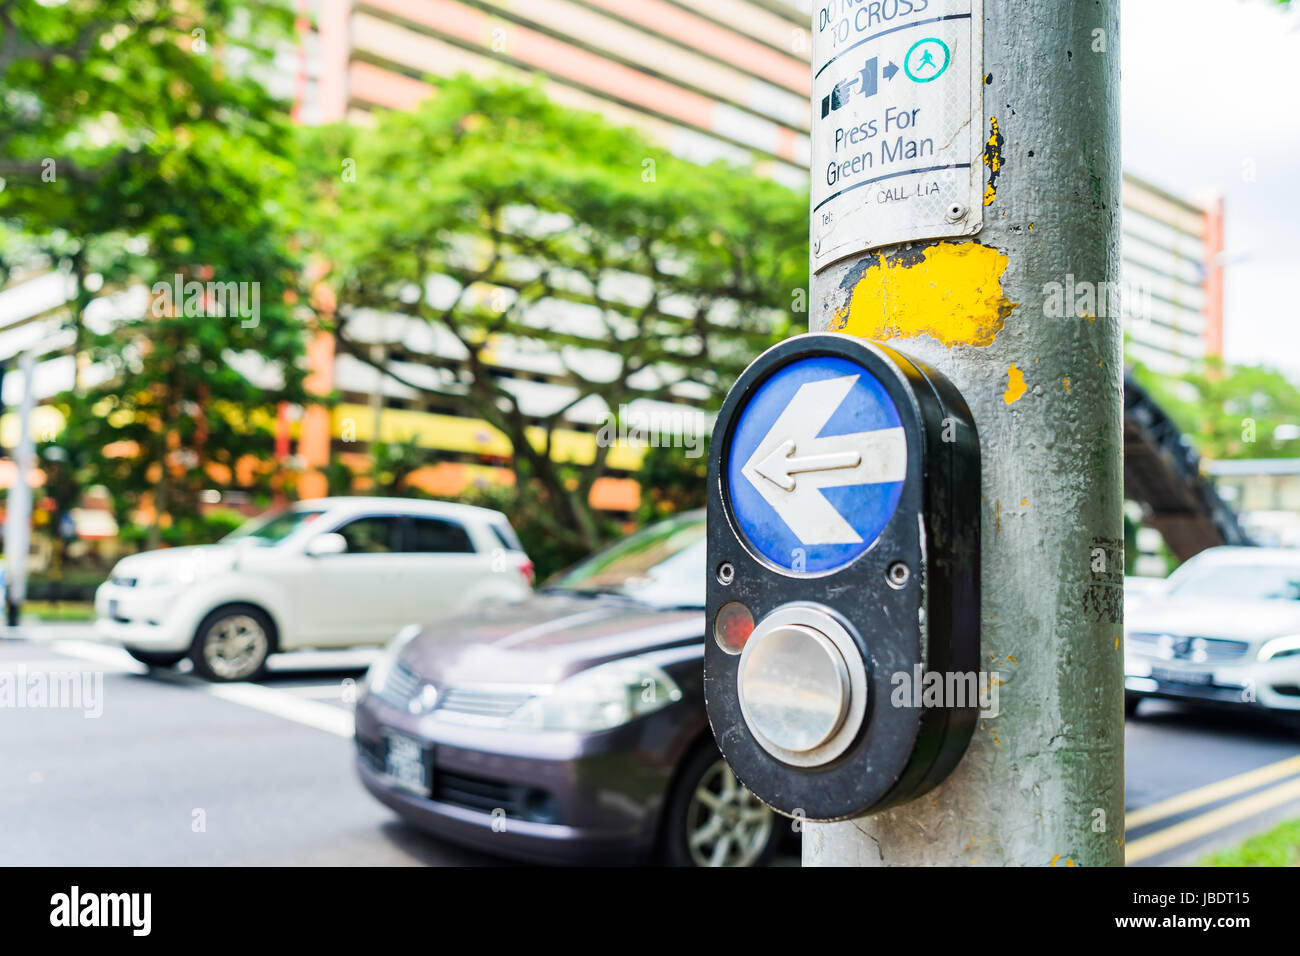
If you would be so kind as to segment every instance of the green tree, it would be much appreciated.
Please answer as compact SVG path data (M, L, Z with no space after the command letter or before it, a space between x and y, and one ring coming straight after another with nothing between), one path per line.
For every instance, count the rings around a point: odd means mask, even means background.
M210 227L214 213L224 217L231 208L221 191L229 184L221 163L235 156L242 170L255 172L261 152L276 153L285 141L285 117L252 72L272 58L276 43L292 36L292 11L281 0L68 0L58 3L0 0L0 218L27 235L37 251L76 279L70 318L77 331L77 348L85 347L84 311L102 287L110 290L156 271L150 255L164 250L181 259L195 259L198 237ZM230 197L230 203L246 198L246 192Z
M1212 357L1184 376L1159 376L1140 364L1135 365L1136 376L1204 456L1214 459L1300 457L1300 390L1281 371L1261 366L1228 365Z
M512 442L521 505L539 516L555 539L577 549L594 549L613 533L588 504L591 487L608 469L609 442L598 442L593 461L558 461L552 453L558 429L571 427L565 413L596 398L615 415L637 397L715 406L744 365L766 345L802 324L807 271L807 197L744 168L687 163L593 114L562 109L533 87L458 78L441 84L438 94L414 111L383 114L368 128L330 127L305 133L309 241L331 262L330 279L339 297L339 347L364 362L373 362L368 344L352 340L347 319L365 309L396 313L434 326L447 347L417 360L438 370L436 383L384 364L391 378L497 426ZM554 399L549 408L527 410L519 389L493 362L501 346L543 343Z
M417 441L409 437L394 441L373 442L370 474L372 485L371 493L388 496L420 497L421 493L407 483L407 478L425 464L426 458Z
M641 502L636 515L638 524L645 524L684 511L704 507L707 502L707 480L708 450L705 444L699 449L700 455L688 456L681 448L659 447L648 449L638 474L642 487Z
M68 451L77 484L105 483L124 509L151 491L158 511L183 521L197 513L199 490L219 484L243 453L267 455L271 446L267 422L277 402L301 397L302 316L293 315L299 261L284 239L292 228L283 191L294 179L287 153L287 116L254 76L292 32L292 13L283 3L226 0L75 0L50 5L0 0L0 217L7 237L0 254L39 256L76 279L68 320L76 331L74 352L89 359L95 372L57 400L69 422L58 443ZM146 303L90 328L85 315L93 298L130 286L149 289Z

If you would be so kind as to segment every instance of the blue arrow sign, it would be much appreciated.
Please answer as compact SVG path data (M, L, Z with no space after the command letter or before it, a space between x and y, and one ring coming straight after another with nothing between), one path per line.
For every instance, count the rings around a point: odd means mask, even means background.
M907 442L897 408L880 381L864 367L841 357L818 356L795 360L777 371L757 388L737 415L727 458L726 473L732 511L744 535L757 551L780 567L797 572L824 572L846 565L873 544L897 508L907 470Z

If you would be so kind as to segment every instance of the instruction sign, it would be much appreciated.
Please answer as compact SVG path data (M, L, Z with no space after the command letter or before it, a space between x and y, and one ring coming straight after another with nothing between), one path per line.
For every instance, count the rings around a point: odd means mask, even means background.
M982 130L982 0L820 0L813 13L812 259L814 273L840 259L879 246L916 240L976 234L982 224L983 195Z

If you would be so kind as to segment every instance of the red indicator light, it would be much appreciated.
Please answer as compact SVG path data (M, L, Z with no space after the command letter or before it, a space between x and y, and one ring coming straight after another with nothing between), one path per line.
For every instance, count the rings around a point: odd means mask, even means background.
M717 644L728 654L740 654L754 629L755 623L751 612L743 603L733 601L723 605L716 616L714 624L714 633Z

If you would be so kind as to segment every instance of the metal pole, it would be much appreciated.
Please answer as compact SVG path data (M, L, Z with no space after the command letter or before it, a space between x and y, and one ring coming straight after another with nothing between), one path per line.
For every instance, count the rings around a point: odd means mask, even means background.
M23 393L19 410L20 433L13 455L14 479L8 493L4 533L6 620L11 627L17 625L26 594L27 565L30 542L30 530L32 495L28 480L35 461L31 424L34 407L34 354L29 351L20 356L19 367L23 381Z
M805 825L803 865L1121 865L1124 859L1122 658L1122 316L1111 295L1119 278L1120 164L1118 117L1118 0L932 0L912 21L969 11L970 34L936 21L849 46L900 24L852 22L855 5L821 0L814 12L814 69L846 77L834 100L824 78L814 80L812 331L840 331L884 342L939 369L962 391L972 410L982 443L982 667L997 678L997 706L981 718L965 756L949 780L917 800L878 814L840 823ZM968 91L981 124L973 208L965 208L959 171L897 175L905 149L884 128L887 107L895 119L920 102L919 126L941 106L925 99L946 80L958 101ZM919 158L910 168L960 165L960 129L921 128ZM949 228L922 225L900 241L925 215L914 199L928 194L947 204ZM879 134L850 145L836 103L861 122L876 117ZM946 63L945 49L953 55L953 76L929 80ZM969 54L982 50L982 61L962 58L961 37L970 37ZM983 82L960 87L962 63ZM837 189L892 174L826 201ZM849 257L825 262L828 241Z

